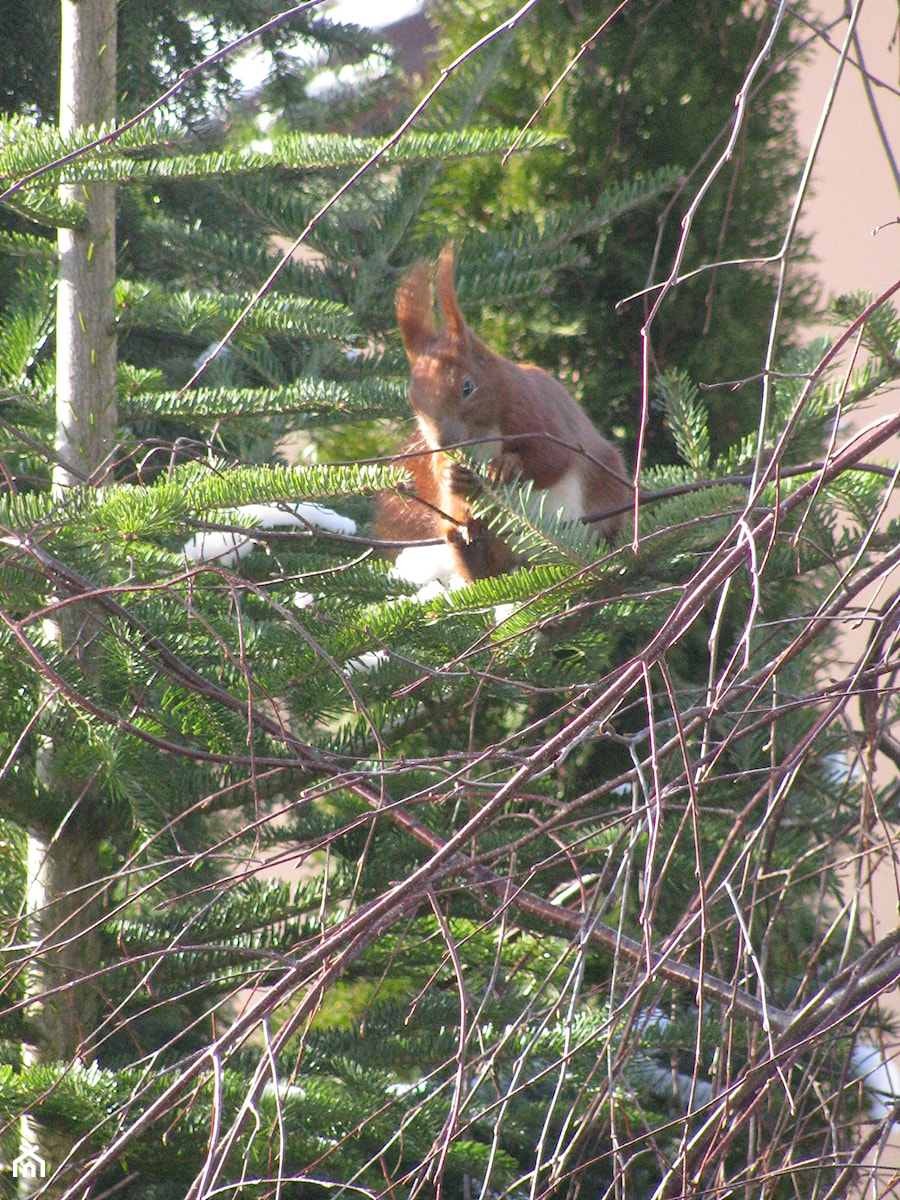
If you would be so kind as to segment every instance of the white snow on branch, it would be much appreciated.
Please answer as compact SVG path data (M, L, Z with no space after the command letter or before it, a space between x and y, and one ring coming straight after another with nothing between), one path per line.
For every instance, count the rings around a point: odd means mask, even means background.
M258 504L242 506L233 510L236 523L249 525L247 536L231 531L204 531L193 536L183 547L186 558L192 562L214 562L224 567L231 567L248 554L257 543L252 534L252 528L264 530L292 527L352 535L356 533L356 522L318 504L304 502L300 503L271 505Z
M456 571L456 562L450 546L446 543L435 545L411 546L404 550L398 555L393 571L395 578L419 587L436 582L451 590L464 584L463 580Z
M854 1047L851 1057L851 1070L855 1078L861 1081L867 1095L867 1104L869 1115L875 1120L881 1120L889 1116L894 1106L900 1099L900 1070L894 1060L884 1057L884 1050L860 1040Z

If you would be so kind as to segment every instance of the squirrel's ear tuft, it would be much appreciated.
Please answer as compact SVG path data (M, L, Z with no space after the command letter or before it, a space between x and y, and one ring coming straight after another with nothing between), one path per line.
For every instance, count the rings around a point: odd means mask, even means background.
M443 248L439 257L436 272L436 291L438 303L446 324L447 331L451 337L464 341L468 331L456 297L453 272L454 260L454 242L447 242Z
M413 361L423 353L428 345L438 337L434 322L431 271L428 263L420 261L406 274L398 288L396 296L396 310L401 337L409 359Z

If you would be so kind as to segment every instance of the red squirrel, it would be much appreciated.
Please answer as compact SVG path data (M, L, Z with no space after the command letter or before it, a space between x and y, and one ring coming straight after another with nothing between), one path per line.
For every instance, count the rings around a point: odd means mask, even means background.
M582 409L559 382L534 365L513 363L491 350L467 327L456 298L453 270L453 243L446 244L434 270L422 260L402 280L395 299L400 334L410 363L410 401L421 435L404 449L408 453L421 449L430 451L413 470L417 491L438 518L410 517L406 537L443 535L452 548L459 575L469 581L510 570L515 564L509 548L472 516L471 501L475 487L472 474L441 452L461 444L466 454L490 465L495 476L506 482L520 476L545 493L544 512L552 516L560 507L571 520L626 505L632 495L620 452L600 435ZM401 517L403 501L390 497L378 517L382 532ZM625 514L615 512L594 524L599 534L612 535L621 528ZM439 331L434 320L434 294L443 320Z

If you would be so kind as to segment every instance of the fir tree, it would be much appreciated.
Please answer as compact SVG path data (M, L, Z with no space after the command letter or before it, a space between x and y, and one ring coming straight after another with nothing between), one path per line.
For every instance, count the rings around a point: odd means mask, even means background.
M633 446L640 423L641 329L670 270L686 214L725 145L736 118L735 103L750 64L763 47L770 28L756 7L729 0L659 6L640 0L613 14L606 3L590 0L578 4L533 5L510 39L506 63L485 91L483 110L501 125L551 129L566 136L565 155L515 158L503 173L475 163L452 166L431 214L455 229L498 230L529 215L539 224L592 208L597 196L667 169L676 177L663 205L624 207L616 219L585 227L568 247L551 289L534 295L525 320L498 307L490 312L491 335L519 345L521 353L561 376L602 426ZM785 22L761 71L754 77L735 152L713 182L693 220L681 275L650 335L653 373L677 367L704 384L756 376L766 346L776 283L768 260L779 250L797 179L798 155L790 102L810 30L800 20ZM449 55L461 50L512 9L506 2L437 2L431 9ZM796 327L811 318L816 291L802 243L793 248L781 338L782 349L792 346ZM713 392L706 398L714 417L712 437L717 451L751 430L753 405L734 405L727 394ZM644 450L653 461L672 456L660 406L653 409ZM742 270L717 265L738 259L748 262Z
M0 332L3 557L0 566L4 922L3 1160L15 1156L21 1113L68 1142L68 1158L52 1162L57 1192L173 1197L242 1194L677 1195L686 1187L810 1194L838 1185L860 1108L846 1069L858 1018L895 971L892 940L866 950L858 922L835 899L841 846L876 793L853 757L853 690L879 687L891 658L877 643L856 673L830 666L830 632L868 580L896 561L895 537L871 537L885 482L868 459L891 430L885 425L818 464L832 421L896 377L897 320L885 309L853 308L844 341L864 329L874 358L846 386L829 378L822 346L783 366L764 446L712 430L704 398L686 372L661 375L655 395L672 443L644 479L639 544L608 547L543 515L523 489L484 482L484 511L525 559L523 570L448 593L419 594L370 553L368 497L405 479L401 466L362 461L406 413L405 372L391 308L395 283L415 258L438 250L447 227L431 191L451 158L498 160L515 133L479 127L468 109L516 46L514 26L450 74L424 130L405 132L345 193L336 194L382 142L291 130L287 105L261 148L219 126L202 146L164 124L143 125L42 175L6 198L35 220L65 223L79 216L56 197L59 182L118 182L130 232L118 257L118 436L103 484L53 493L53 263L40 236L9 236L17 262ZM91 790L96 870L83 894L98 945L83 977L73 972L57 995L96 1011L75 1049L56 1062L22 1062L37 1019L26 981L53 945L23 928L22 833L42 805L64 833L70 809L39 790L36 764L47 745L76 802ZM572 265L578 245L626 212L657 211L672 191L671 164L632 176L545 221L526 215L458 247L462 308L514 311ZM81 145L19 120L7 124L0 172L11 185ZM91 672L42 623L61 612L90 632ZM530 161L559 152L556 134L528 133L521 144ZM274 271L283 246L308 227L307 254ZM288 433L304 448L295 466L274 457ZM868 706L873 747L886 715Z

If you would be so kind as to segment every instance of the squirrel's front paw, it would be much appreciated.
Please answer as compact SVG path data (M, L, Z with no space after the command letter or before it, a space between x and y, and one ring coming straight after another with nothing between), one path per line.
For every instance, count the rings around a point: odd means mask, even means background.
M468 499L477 495L480 490L480 482L476 474L469 468L458 462L449 460L444 464L442 481L443 487L451 496L463 499Z
M523 474L522 463L518 454L510 451L504 451L491 463L491 478L496 482L500 482L504 484L510 484Z

